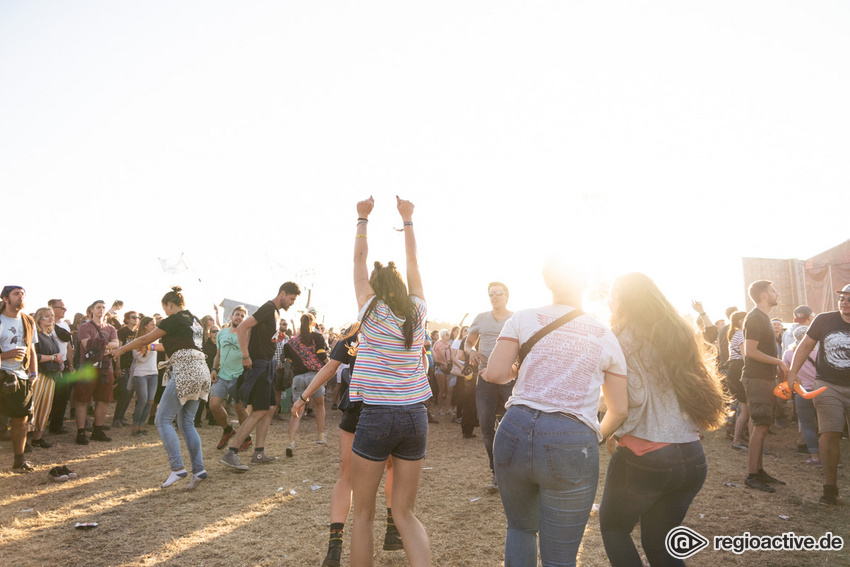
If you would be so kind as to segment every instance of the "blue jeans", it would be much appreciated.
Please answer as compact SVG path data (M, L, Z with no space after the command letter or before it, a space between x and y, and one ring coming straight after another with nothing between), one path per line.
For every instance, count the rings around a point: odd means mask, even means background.
M806 399L799 395L795 395L795 403L800 424L806 445L810 454L819 452L819 440L818 433L817 412L811 399Z
M136 406L133 415L133 426L139 427L146 422L157 387L157 374L145 376L133 376L132 388L136 396Z
M496 433L494 447L495 472L508 525L505 546L505 567L523 567L537 564L538 531L541 560L544 566L570 566L576 564L576 558L597 489L599 463L596 433L586 425L565 414L541 412L521 405L514 405L509 408Z
M684 565L683 561L670 557L665 548L665 539L669 531L681 524L692 501L703 485L707 472L707 465L701 442L695 441L690 443L672 444L639 457L626 447L618 447L610 461L600 509L600 528L606 552L613 567L624 566L641 567L642 563L631 536L634 526L640 521L642 547L651 566L656 567L663 565Z
M477 383L475 395L476 397L477 413L483 441L488 455L490 469L494 472L493 451L496 415L500 402L502 408L512 394L514 380L507 384L493 384L485 381L479 377Z
M176 417L190 456L193 474L199 473L204 470L201 441L194 425L194 417L199 404L199 400L190 400L181 405L176 393L175 381L172 377L167 384L160 400L156 414L155 422L168 457L170 466L172 471L177 471L184 468L179 439L172 422Z

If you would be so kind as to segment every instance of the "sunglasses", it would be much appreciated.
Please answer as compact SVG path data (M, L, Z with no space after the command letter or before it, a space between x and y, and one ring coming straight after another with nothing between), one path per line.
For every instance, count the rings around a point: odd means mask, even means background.
M506 294L506 292L504 291L490 291L488 293L490 297L497 296L502 296Z
M841 302L850 302L850 296L839 296L838 301Z

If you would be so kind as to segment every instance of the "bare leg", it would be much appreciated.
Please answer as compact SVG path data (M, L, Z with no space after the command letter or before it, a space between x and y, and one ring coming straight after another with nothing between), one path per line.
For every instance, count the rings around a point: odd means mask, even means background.
M402 538L405 552L410 565L414 567L431 565L430 547L428 537L424 527L414 514L414 509L423 460L411 461L396 458L393 465L392 501L393 519Z
M264 413L257 426L256 439L256 447L265 447L265 440L273 417L277 410L277 406L273 406L263 412L254 412L257 413Z
M353 453L351 459L351 473L354 509L354 522L351 536L350 563L352 567L368 567L372 565L373 553L373 525L375 513L375 503L377 490L381 480L385 466L385 462L376 462L365 459Z
M819 437L819 451L823 469L824 477L824 484L829 485L837 485L837 471L840 454L840 441L842 436L842 432L822 432Z
M735 424L733 444L739 445L743 443L741 437L744 428L749 422L749 413L747 405L742 403L739 403L740 412Z
M251 411L253 407L249 406L249 414L245 420L240 426L230 443L229 447L237 449L247 438L254 429L269 412L266 410ZM258 444L257 446L263 446Z
M229 424L228 415L223 406L223 399L216 396L210 396L209 401L209 408L217 424L225 430Z
M13 453L16 455L22 455L25 449L28 425L28 418L25 417L21 418L10 418L10 434L12 442ZM85 410L83 410L83 415L85 418Z
M769 430L769 425L755 425L750 438L749 449L749 467L748 472L751 474L757 474L763 467L762 463L764 442Z
M107 408L107 404L104 402L96 402L95 408L94 425L96 426L100 426L104 425Z
M326 410L325 409L324 396L313 396L315 403L316 422L318 435L321 437L324 433L325 419Z
M340 441L340 461L338 478L332 490L330 510L330 523L345 523L350 513L351 505L351 457L352 453L351 448L353 443L354 435L341 429L339 433Z

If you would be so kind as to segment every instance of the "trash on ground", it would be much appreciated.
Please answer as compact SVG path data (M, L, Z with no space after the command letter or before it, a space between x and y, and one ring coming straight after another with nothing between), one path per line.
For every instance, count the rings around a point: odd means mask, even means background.
M322 488L322 486L318 484L314 484L310 487L312 491L316 491Z
M92 529L98 527L98 523L94 522L80 523L79 522L75 524L75 528L77 529L84 530Z
M476 502L482 499L480 498L482 497L478 497L470 499L470 502Z

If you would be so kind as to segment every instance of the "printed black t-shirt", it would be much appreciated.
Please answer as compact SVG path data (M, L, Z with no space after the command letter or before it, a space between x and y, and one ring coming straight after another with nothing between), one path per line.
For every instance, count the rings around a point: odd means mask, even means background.
M168 317L162 320L158 326L162 330L167 334L160 340L163 346L167 355L172 356L174 352L184 349L202 350L203 330L199 320L187 310L183 310Z
M850 385L850 324L844 321L839 312L830 312L817 315L806 333L809 337L821 344L818 350L816 365L817 369L816 378L820 380L838 385Z
M134 340L136 333L132 329L125 325L118 329L117 334L121 346L123 346ZM120 356L120 361L122 369L129 369L133 361L133 355L131 351Z
M258 324L250 329L251 333L249 344L249 356L253 359L266 360L270 361L274 359L276 348L276 342L274 342L278 334L279 320L279 312L272 301L266 301L253 315Z
M753 308L747 315L744 321L743 329L744 339L758 341L758 350L771 357L776 358L776 349L775 334L769 316L758 308ZM775 378L777 365L760 362L745 356L745 362L743 376L751 378L771 379Z

